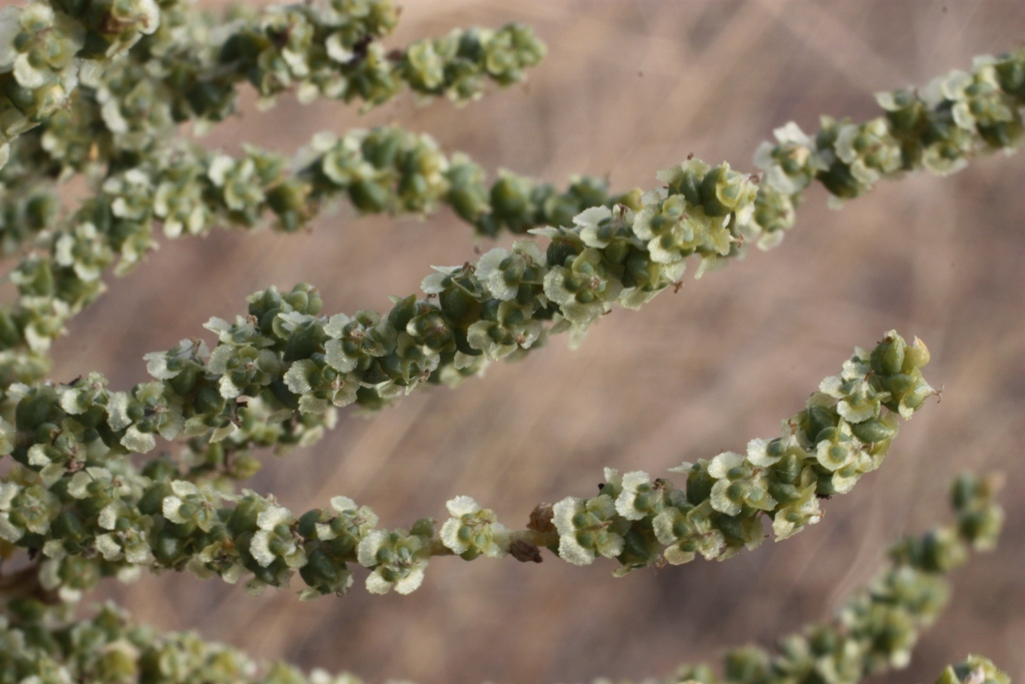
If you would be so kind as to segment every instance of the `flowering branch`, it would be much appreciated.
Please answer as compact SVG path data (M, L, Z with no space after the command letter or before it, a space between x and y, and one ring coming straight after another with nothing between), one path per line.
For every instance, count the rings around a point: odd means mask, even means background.
M207 362L205 345L187 339L165 354L149 354L151 375L169 383L150 400L169 407L187 395L195 402L210 393L213 424L201 428L197 435L219 426L227 437L239 396L251 397L265 424L274 426L290 415L333 417L330 408L355 403L374 410L430 379L451 384L482 370L490 361L524 353L551 334L568 331L573 343L581 341L591 323L617 304L636 309L681 278L688 255L701 254L702 267L739 254L738 244L759 228L749 223L756 186L726 165L713 169L695 159L663 172L663 177L683 176L705 185L709 202L691 207L682 195L669 195L666 189L648 193L638 214L624 206L592 208L575 217L575 228L538 230L552 241L544 255L534 241L517 241L511 251L496 247L476 262L438 270L422 281L426 299L398 298L387 317L368 311L323 318L317 289L301 284L284 296L272 288L250 297L249 313L234 323L212 318L207 327L218 334L219 344ZM38 316L36 321L0 314L0 332L24 330L26 338L44 346L64 309ZM17 283L37 298L23 297L30 304L47 305L46 292L67 291L66 283L54 283L45 269L18 273ZM88 255L70 253L78 271L90 267ZM159 430L164 435L173 429L175 410L160 409L170 422ZM82 388L103 387L103 379L89 375Z
M155 161L106 178L101 191L74 214L67 229L47 239L49 255L32 254L24 257L9 277L19 286L19 304L0 308L0 353L6 352L7 360L0 360L0 370L12 381L33 382L41 375L19 372L27 357L40 361L27 369L45 368L43 354L65 323L105 291L101 273L118 257L117 273L124 274L156 246L154 232L160 225L166 237L206 233L216 224L250 227L259 224L262 214L274 212L279 230L296 231L335 198L346 196L361 213L425 214L444 202L482 231L497 232L502 226L521 231L540 223L567 224L581 208L635 199L640 194L610 198L603 180L585 177L574 179L565 191L505 172L488 188L483 170L463 154L446 157L432 138L389 126L351 133L340 139L319 135L297 174L289 172L285 157L251 147L242 159L185 147L169 149ZM45 195L12 194L9 221L25 236L32 228L45 229L56 202ZM2 233L12 247L17 246L17 232Z
M908 419L934 392L920 375L929 353L919 340L910 345L892 331L871 351L857 349L840 374L824 380L804 410L785 422L779 439L751 441L745 455L729 452L676 469L687 474L687 486L678 490L666 479L651 481L645 472L618 473L609 468L599 496L584 501L571 497L536 511L527 530L512 532L468 496L448 501L449 516L436 538L434 520L422 518L408 530L379 530L377 514L341 495L332 499L330 508L299 514L249 490L237 495L188 481L171 461L161 457L137 471L126 456L154 449L156 435L204 434L214 427L214 439L243 430L225 416L228 394L235 413L246 414L251 404L274 401L270 388L263 399L248 388L252 379L267 380L272 358L257 352L252 371L230 363L215 349L209 366L227 368L220 376L191 365L195 357L151 355L150 368L161 381L139 385L130 393L107 391L98 374L59 388L43 386L29 391L16 407L16 426L0 422L0 439L19 464L0 483L0 539L44 556L41 578L45 589L76 593L105 575L129 576L143 567L188 570L204 578L216 575L233 584L246 572L255 575L248 587L286 586L296 569L306 584L302 597L346 593L353 580L350 562L370 569L366 588L373 593L415 591L430 558L436 555L485 556L540 561L538 546L546 546L571 563L583 566L599 555L620 561L618 575L659 562L686 563L698 554L722 560L763 542L762 515L769 518L778 541L821 519L818 499L850 491L861 476L879 468L897 431L896 414ZM298 359L276 384L291 387L309 381L309 359ZM300 412L320 413L328 403L311 392L292 398ZM345 342L326 345L332 358L345 358ZM292 411L282 404L267 422L284 422ZM254 426L253 439L266 434Z
M938 175L948 175L965 167L970 159L978 155L1016 151L1024 139L1021 109L1025 104L1025 47L997 57L985 55L975 58L971 74L957 69L928 83L924 88L910 88L880 93L875 96L885 115L860 124L823 116L820 130L813 136L805 135L794 122L774 131L777 143L763 143L755 155L755 164L766 172L757 203L756 219L771 235L793 225L793 211L803 198L803 192L814 180L819 182L831 193L835 205L867 193L880 179L900 179L905 173L925 170Z
M221 26L189 9L182 0L54 1L7 8L0 18L0 77L6 94L0 101L0 167L7 158L10 141L57 113L81 81L93 91L78 102L97 111L88 116L58 117L43 135L43 149L56 152L52 159L81 165L102 148L141 150L177 122L192 119L218 122L234 112L238 84L247 79L266 100L294 87L304 102L320 94L348 102L361 99L367 108L385 103L406 86L423 97L444 95L460 103L481 97L486 79L504 86L522 80L524 68L538 64L545 55L545 47L527 26L512 23L500 29L458 29L443 37L417 41L403 51L387 52L379 41L394 29L399 13L389 0L333 0L238 13ZM63 126L78 119L78 123L103 124L110 138L86 145L89 157L63 159L71 141L82 140L81 126ZM114 59L145 36L127 59Z
M720 679L706 666L682 666L665 683L696 681L706 684L773 684L820 679L838 684L854 684L873 674L904 666L920 632L932 625L945 605L950 587L944 575L966 562L969 549L991 549L999 532L1003 512L993 501L993 479L964 475L952 487L957 521L918 538L905 540L891 549L891 566L845 604L836 619L784 638L776 656L754 646L732 650L725 657L725 677ZM317 669L308 676L281 662L262 669L243 652L202 639L193 633L160 632L131 624L124 613L108 603L91 618L75 621L67 604L51 606L26 598L15 598L7 604L7 619L0 628L3 643L19 643L22 647L0 650L0 684L19 683L32 672L54 673L54 681L162 681L174 675L177 681L203 681L215 684L244 682L314 684L358 684L362 681L350 674L332 675ZM1009 684L1008 678L985 659L971 655L962 664L947 668L935 684Z
M594 238L574 250L604 248L615 242L612 269L633 271L621 286L631 294L622 303L631 306L679 279L684 254L702 253L703 269L740 253L745 239L766 248L776 245L794 221L794 211L811 181L820 180L838 199L862 195L878 180L922 169L943 174L958 170L975 154L1014 150L1021 142L1020 109L1025 100L1025 49L999 57L979 57L972 75L957 71L935 80L922 91L902 90L878 96L888 115L861 125L827 120L813 141L792 124L777 131L778 144L763 144L755 159L767 174L759 186L724 165L711 169L697 160L662 172L658 178L667 186L639 200L636 191L611 199L602 183L589 179L578 180L565 192L505 173L489 190L479 167L461 155L446 160L430 139L391 129L348 135L340 141L318 138L321 148L295 177L285 172L285 159L254 149L243 159L178 151L106 180L103 194L81 211L68 229L52 237L50 257L29 256L12 275L21 295L18 307L0 311L0 380L34 382L47 368L44 352L67 320L102 293L101 271L118 256L126 269L152 248L154 223L161 220L169 234L205 230L216 219L251 225L269 208L291 230L313 215L322 199L345 192L361 211L424 211L443 201L487 235L505 228L519 233L537 225L578 226L545 231L563 243L595 220L612 221L603 229L616 239ZM581 293L576 311L599 311L605 298L619 286L614 283L603 294ZM623 204L617 218L587 212L588 205ZM38 200L31 205L40 213L52 205ZM28 225L44 225L46 221L34 216ZM640 290L625 283L640 278ZM579 263L585 271L599 265Z

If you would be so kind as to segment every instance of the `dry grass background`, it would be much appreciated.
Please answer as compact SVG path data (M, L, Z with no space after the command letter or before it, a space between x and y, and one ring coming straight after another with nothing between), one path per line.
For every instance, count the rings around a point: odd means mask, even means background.
M343 493L373 507L392 528L443 510L446 498L470 494L519 527L536 502L592 493L605 465L662 474L668 467L769 435L858 344L870 344L890 328L926 339L934 356L927 376L945 392L904 429L886 465L849 495L828 502L825 521L784 545L767 544L721 565L701 562L613 579L609 561L582 570L550 558L542 565L444 559L432 563L423 587L412 596L369 596L358 583L348 597L301 604L290 590L249 597L240 588L171 574L109 589L144 621L165 628L188 628L267 658L285 657L308 668L350 669L372 682L396 677L426 684L489 681L527 683L664 675L678 662L714 658L724 647L773 639L830 613L876 570L886 544L946 516L945 484L966 467L1005 470L1008 522L1001 548L957 573L955 601L918 647L911 669L886 678L904 682L932 681L943 665L974 651L989 655L1016 677L1025 676L1025 470L1021 458L1025 433L1024 156L983 159L951 178L918 177L883 185L839 212L826 209L824 192L814 191L784 244L660 297L640 312L615 311L572 353L560 338L522 363L500 365L455 391L438 387L366 421L345 413L339 427L317 446L268 462L253 486L302 511ZM756 145L789 119L814 130L819 114L876 116L872 92L926 81L952 68L968 68L973 55L1010 49L1025 37L1025 4L1017 0L647 0L590 2L563 0L408 0L393 46L458 26L530 21L549 45L549 59L530 73L530 81L459 110L442 101L417 109L407 98L364 117L328 102L302 107L287 97L270 113L258 114L247 96L241 117L219 127L205 142L234 151L246 139L291 152L317 131L393 122L434 135L447 150L465 150L493 171L505 167L562 183L570 172L608 174L615 188L654 185L654 172L693 153L747 170ZM430 265L462 263L478 244L448 211L424 221L357 218L348 212L320 219L308 235L227 232L169 243L73 324L57 347L57 379L98 368L122 389L146 376L141 355L195 334L207 318L242 312L245 295L273 283L284 289L303 279L319 286L330 312L388 307L386 295L413 292Z

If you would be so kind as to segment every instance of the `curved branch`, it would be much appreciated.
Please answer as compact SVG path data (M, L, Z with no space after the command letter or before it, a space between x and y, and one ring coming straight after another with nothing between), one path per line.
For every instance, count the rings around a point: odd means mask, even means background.
M139 386L130 394L107 391L97 374L60 389L45 387L31 391L16 407L17 427L0 424L0 434L18 464L0 485L0 539L44 555L45 587L84 590L99 577L141 568L186 569L202 577L217 575L231 583L252 572L251 589L286 585L296 569L306 584L303 597L346 593L354 578L348 564L357 563L371 570L366 587L374 593L415 591L432 556L457 554L468 560L483 556L539 560L538 546L546 546L571 564L586 565L600 555L619 561L618 575L656 563L687 563L699 553L707 559L724 559L763 542L762 516L769 518L778 541L821 519L819 499L850 491L861 476L880 467L898 428L896 413L908 419L934 391L920 375L929 353L918 339L910 346L892 331L871 352L858 348L839 374L825 379L804 410L791 417L779 439L751 441L745 455L728 452L677 469L687 475L686 487L677 489L666 479L608 469L599 496L584 500L572 497L536 510L526 531L510 532L492 513L464 495L447 502L449 516L437 535L433 518L421 518L408 531L379 529L374 511L343 496L332 498L330 507L298 514L248 489L239 496L186 480L175 464L161 457L138 472L126 457L155 447L154 434L204 433L222 420L225 402L212 388L231 394L244 384L237 373L272 374L270 357L257 352L250 369L233 363L215 350L210 363L226 365L220 379L195 367L180 368L163 381ZM217 432L249 431L249 439L262 439L272 421L283 421L290 412L282 406L272 416L226 423ZM151 356L151 369L167 377L184 357ZM310 360L298 360L283 382L308 384ZM325 401L310 394L295 398L300 408L314 410ZM243 415L251 405L273 400L271 390L262 401L252 394L243 409L235 398L233 412ZM181 383L189 377L194 384L187 392Z
M963 475L954 488L969 496L955 500L958 521L897 545L891 552L892 564L870 586L849 599L835 620L784 638L776 656L756 647L733 650L726 657L726 677L720 680L706 666L684 666L663 681L667 684L692 681L708 684L780 684L797 681L823 680L841 684L856 684L872 674L904 666L918 635L933 623L945 605L950 583L943 576L966 561L969 548L988 549L999 533L1000 509L992 500L993 491L987 480ZM132 624L125 613L109 603L90 618L75 620L67 605L48 606L29 599L15 599L8 605L8 620L0 629L0 640L24 646L0 652L5 672L14 672L13 683L34 672L60 673L66 681L163 681L171 674L163 669L173 663L177 681L202 681L217 684L292 682L299 684L359 684L362 680L350 674L331 675L319 670L306 675L281 662L261 667L240 650L207 641L190 632L162 632ZM963 663L946 669L935 684L1008 684L1010 680L987 659L971 655Z

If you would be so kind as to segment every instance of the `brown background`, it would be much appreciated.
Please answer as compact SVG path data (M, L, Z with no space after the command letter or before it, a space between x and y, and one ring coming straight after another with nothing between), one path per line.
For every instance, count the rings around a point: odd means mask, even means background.
M560 338L522 363L499 365L455 391L433 388L367 421L344 412L339 427L317 447L272 459L253 485L299 511L326 505L331 495L345 494L373 507L392 528L424 515L444 516L444 500L465 493L494 508L506 523L521 527L535 502L592 493L605 465L661 474L680 462L742 447L752 436L775 436L779 421L797 411L822 377L834 373L855 344L869 345L890 328L926 339L934 356L927 376L945 393L905 427L882 471L828 504L825 521L785 544L765 546L722 564L699 563L612 579L610 561L581 570L549 557L542 565L445 559L431 563L424 586L412 596L369 596L359 578L350 596L301 604L290 590L249 597L239 588L170 574L111 589L140 619L164 628L194 628L206 637L311 667L349 669L373 682L396 678L431 684L489 681L531 683L666 675L677 662L711 658L731 644L762 643L828 615L877 569L886 544L946 516L945 485L962 468L1001 468L1007 475L1008 524L1000 550L957 573L955 602L916 650L912 669L889 677L900 682L932 681L943 665L974 651L988 654L1017 678L1025 674L1025 555L1022 448L1025 437L1025 290L1022 286L1025 157L981 159L953 178L918 177L884 185L837 213L816 188L782 246L661 296L640 312L618 310L601 322L576 353ZM247 92L241 117L217 128L205 142L234 152L243 139L291 152L317 131L395 122L435 136L446 150L466 150L493 172L502 166L562 183L570 173L608 174L615 188L655 185L654 173L690 154L747 169L757 144L790 119L813 131L819 114L876 116L872 92L913 84L970 64L973 55L1013 48L1025 37L1025 2L1003 1L654 0L622 2L409 0L392 46L471 24L496 26L513 19L532 23L549 45L549 56L528 82L461 109L442 101L417 109L408 97L364 117L328 101L304 107L287 97L270 113L259 114ZM141 355L202 332L202 321L244 311L244 295L273 283L284 289L304 279L319 285L329 312L388 307L387 295L413 292L430 265L462 263L478 243L447 210L425 221L361 218L344 209L301 236L228 232L168 244L71 326L71 335L56 345L58 379L101 369L119 389L146 378Z

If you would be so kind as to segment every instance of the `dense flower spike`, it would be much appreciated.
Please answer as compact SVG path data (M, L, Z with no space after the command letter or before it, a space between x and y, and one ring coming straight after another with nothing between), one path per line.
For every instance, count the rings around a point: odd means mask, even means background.
M735 649L725 655L725 677L719 680L707 666L682 666L665 684L694 681L704 684L779 684L816 680L830 684L855 684L868 675L903 666L919 632L931 625L945 605L950 585L942 576L954 567L950 564L935 566L923 556L906 555L905 549L914 546L944 548L939 554L964 560L970 547L990 548L998 532L1000 511L991 499L993 493L988 480L966 475L956 482L954 500L959 522L897 546L893 552L894 564L848 602L834 621L809 627L803 632L783 639L775 656L758 647ZM36 600L20 598L8 603L0 627L0 684L21 684L32 674L45 673L52 682L87 681L208 682L212 684L250 682L264 684L359 684L361 680L350 674L331 675L318 669L307 676L284 664L261 665L239 651L204 640L192 633L164 633L131 624L123 613L108 603L89 618L75 621L67 605L47 605ZM964 662L946 669L935 684L1009 684L1009 678L985 658L970 655ZM982 516L996 523L983 534L964 533L976 527L964 521ZM350 500L331 502L335 510L346 509L358 517ZM356 519L336 526L340 533ZM378 550L390 547L375 544Z
M210 32L184 39L161 40L160 34L143 46L150 71L159 65L166 80L181 87L174 104L178 118L221 120L230 112L238 82L248 80L263 98L271 98L289 88L297 88L300 100L307 101L318 96L365 103L366 108L385 103L405 87L424 97L445 96L458 103L481 97L488 79L502 86L523 80L524 70L542 61L547 49L528 26L513 23L497 30L480 28L456 29L442 37L415 41L403 51L388 52L378 40L393 30L399 10L386 0L351 2L334 0L318 4L298 4L271 8L234 19L235 29L214 39L213 46L201 42Z
M148 355L150 373L157 379L126 392L111 392L97 373L60 387L23 388L14 423L0 422L0 440L17 463L0 481L0 539L43 556L43 587L72 597L104 575L122 574L144 567L186 569L202 577L217 575L232 583L251 573L250 589L286 585L296 569L306 584L304 598L347 591L352 583L351 562L369 569L368 591L409 593L419 586L432 555L505 557L516 543L547 547L572 564L586 565L600 555L619 561L618 575L664 560L677 565L701 555L722 560L763 541L761 514L771 518L777 539L784 539L820 518L819 498L849 491L860 476L879 467L897 430L896 413L909 417L932 392L920 373L929 356L920 340L909 345L892 331L871 352L858 348L841 373L822 382L833 394L815 393L804 410L783 423L781 438L751 441L746 456L729 452L685 467L687 487L678 490L667 480L607 469L600 495L584 501L570 496L553 506L553 529L512 532L469 496L457 496L447 503L449 515L436 535L433 519L420 519L408 530L379 530L377 515L345 497L334 497L328 507L301 515L249 490L237 495L202 481L203 469L186 472L166 458L154 459L138 472L127 457L155 449L156 437L205 436L228 451L276 439L310 439L325 428L332 405L354 401L371 388L378 403L404 387L386 379L387 389L360 379L389 370L421 376L437 369L426 344L403 341L409 332L389 332L380 318L366 314L319 319L316 293L300 288L283 297L270 291L253 302L258 307L232 324L215 318L209 325L221 342L211 353L201 342L186 340L169 353ZM963 520L963 535L993 536L1000 523L971 508L986 492L966 483L957 490L959 509L979 514ZM274 431L274 424L293 425L303 416L320 416L320 422ZM418 314L411 310L406 328L413 327ZM859 402L856 416L844 407ZM908 555L927 553L908 547Z
M112 604L103 605L90 619L74 620L66 609L31 600L16 600L9 605L0 621L0 684L85 682L149 682L160 684L199 682L214 684L361 684L363 680L346 673L332 675L323 670L314 670L307 675L284 663L261 664L242 652L222 644L212 643L191 632L160 632L148 627L132 624L125 613Z
M324 0L256 10L241 6L232 10L229 23L219 25L187 9L169 15L156 33L133 50L131 58L175 90L170 99L175 120L221 121L233 112L239 84L248 81L265 101L293 88L303 102L322 96L349 102L360 101L368 108L388 102L405 87L423 97L443 96L460 103L481 97L488 79L502 86L523 80L524 70L542 61L547 49L528 26L511 23L497 30L483 28L455 29L443 37L418 40L403 50L387 51L381 42L397 25L399 10L390 0Z
M707 559L723 559L760 544L764 537L760 515L769 516L777 539L784 539L820 519L819 499L850 490L862 475L879 467L897 430L896 411L907 419L933 391L921 377L920 365L928 360L927 349L917 338L910 346L893 331L871 352L859 348L845 364L843 374L822 381L833 394L817 393L810 398L806 409L783 423L782 436L772 440L751 440L746 454L728 452L674 470L688 474L686 489L675 489L667 479L652 479L639 470L622 476L610 469L599 496L583 501L570 497L555 505L555 523L560 534L559 553L576 564L589 564L598 555L617 558L622 565L617 574L664 560L674 564L686 563L700 554ZM853 401L862 401L857 415L845 408Z

